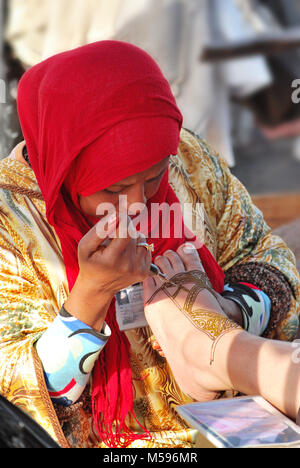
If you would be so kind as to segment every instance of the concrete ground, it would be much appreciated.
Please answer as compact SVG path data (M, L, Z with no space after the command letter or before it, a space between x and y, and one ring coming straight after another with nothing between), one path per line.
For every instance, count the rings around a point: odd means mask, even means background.
M281 193L284 192L300 192L300 160L295 152L296 140L287 139L272 141L268 141L262 137L258 131L253 130L250 141L245 145L235 146L236 166L231 170L244 184L251 194Z

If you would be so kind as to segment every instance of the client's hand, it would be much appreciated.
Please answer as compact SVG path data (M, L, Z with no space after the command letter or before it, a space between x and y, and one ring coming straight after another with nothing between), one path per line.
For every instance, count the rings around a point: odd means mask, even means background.
M154 262L166 276L168 280L181 273L187 273L191 271L197 271L202 273L205 280L203 288L197 297L197 307L202 307L205 309L217 312L222 315L226 315L222 309L223 299L220 295L213 291L205 272L198 253L193 244L183 244L176 252L170 250L165 252L163 256L156 257ZM155 293L155 297L149 302L154 303L167 297L164 290L157 292L163 285L163 281L157 276L147 278L144 284L145 296L145 302L147 303ZM190 290L195 284L194 278L190 276L191 282L187 281L188 276L183 276L184 280L178 282L178 286L181 285ZM168 288L169 293L172 294L178 289L177 285ZM185 293L182 297L186 297Z
M219 391L233 389L244 394L253 395L260 395L288 416L295 419L300 405L300 373L298 361L294 359L295 348L292 343L265 339L248 333L226 317L223 312L214 291L209 288L202 289L206 278L201 278L202 266L196 250L185 249L186 244L176 252L168 252L155 262L175 285L168 284L163 289L158 279L149 278L144 282L145 290L145 311L148 322L164 353L177 382L184 392L199 401L215 399ZM198 270L199 276L192 270ZM180 285L184 287L178 291Z
M196 249L194 248L192 244L184 244L178 249L177 253L173 251L166 251L164 255L156 258L155 263L167 277L169 279L176 274L187 271L194 270L204 271L201 261ZM144 285L146 300L151 296L162 286L162 282L159 277L153 277L153 280L146 281ZM203 304L203 306L211 306L213 310L216 306L218 310L223 315L223 310L219 307L224 299L219 295L218 300L219 304L217 304L211 293L204 290L201 296L202 302L205 298L206 301L214 300L211 304ZM158 341L152 338L151 343L152 347L163 357L166 357ZM165 294L162 290L156 297L156 302L160 299L165 298ZM215 292L215 299L217 295Z
M147 278L144 282L145 304L145 314L149 324L182 389L186 389L190 395L203 399L210 399L215 397L216 391L227 389L227 382L215 373L215 366L211 365L214 360L215 346L220 337L232 330L237 330L238 326L227 318L218 301L218 297L212 289L202 266L197 250L190 244L184 244L176 252L168 251L162 256L156 258L155 263L167 277L170 283L165 284L158 278ZM195 360L194 352L197 353L197 365L191 363Z

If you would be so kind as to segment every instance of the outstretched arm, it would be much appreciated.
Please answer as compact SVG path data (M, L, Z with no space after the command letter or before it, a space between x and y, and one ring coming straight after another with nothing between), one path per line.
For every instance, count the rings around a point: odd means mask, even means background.
M195 399L202 401L215 398L220 391L233 389L246 394L260 395L290 417L295 419L300 405L300 370L297 360L293 359L295 348L291 343L269 340L249 334L227 319L217 299L209 289L200 289L190 309L191 301L189 297L191 291L195 289L196 284L190 273L194 271L203 272L203 268L196 250L184 245L176 252L168 252L163 256L156 259L156 263L169 279L176 283L179 273L183 287L179 292L171 284L166 288L155 279L149 278L144 282L145 292L145 311L147 320L169 363L175 377L183 390Z

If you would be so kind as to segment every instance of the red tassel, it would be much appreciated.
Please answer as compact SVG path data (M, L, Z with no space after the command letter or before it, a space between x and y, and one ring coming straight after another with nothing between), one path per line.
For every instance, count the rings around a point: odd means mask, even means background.
M93 417L96 429L101 440L110 448L126 448L134 441L140 439L151 439L151 435L137 420L133 412L133 400L132 377L129 358L130 354L130 345L125 333L121 333L116 320L114 303L112 303L107 318L107 322L113 332L105 348L100 354L99 358L95 364L93 372L92 399L92 403ZM131 431L126 424L124 419L131 414L135 420L144 432L136 434Z

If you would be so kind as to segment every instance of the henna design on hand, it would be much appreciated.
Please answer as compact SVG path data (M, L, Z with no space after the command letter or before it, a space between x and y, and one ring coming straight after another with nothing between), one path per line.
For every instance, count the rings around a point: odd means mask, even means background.
M162 291L171 299L176 306L189 320L195 327L206 334L213 342L210 357L210 364L213 364L215 350L218 340L225 334L238 329L243 330L240 326L223 315L213 311L202 308L195 308L193 311L193 307L199 293L206 288L216 299L220 304L218 296L212 287L207 275L203 271L194 270L192 271L178 273L156 290L146 303L150 304L158 293ZM181 290L188 292L183 307L179 304L176 298ZM168 289L177 287L176 291L172 295ZM192 288L187 288L184 284L193 284Z

